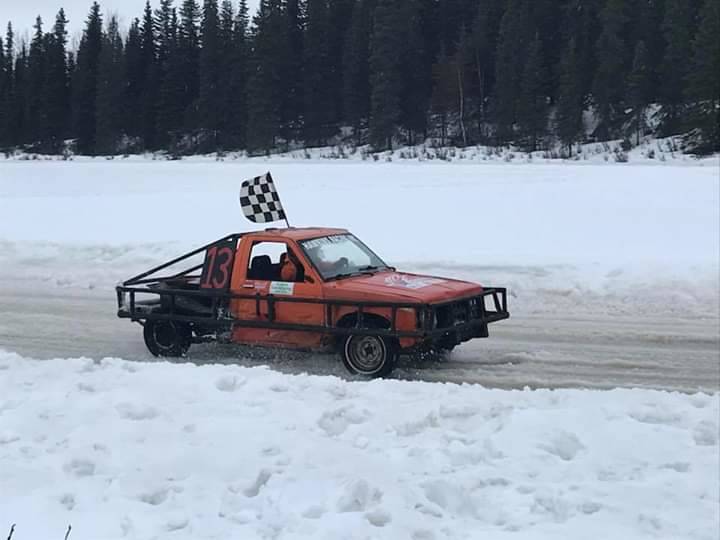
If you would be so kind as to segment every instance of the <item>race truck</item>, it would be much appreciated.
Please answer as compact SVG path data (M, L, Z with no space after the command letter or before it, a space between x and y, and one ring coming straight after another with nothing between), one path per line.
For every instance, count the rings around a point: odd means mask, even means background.
M142 324L145 344L153 355L161 357L184 357L192 344L215 341L262 347L339 353L349 373L368 377L386 377L394 368L400 354L434 351L450 351L458 344L476 338L488 337L488 324L508 318L506 288L485 288L478 284L452 279L398 272L347 230L326 228L272 228L261 231L233 234L134 277L117 286L118 316Z

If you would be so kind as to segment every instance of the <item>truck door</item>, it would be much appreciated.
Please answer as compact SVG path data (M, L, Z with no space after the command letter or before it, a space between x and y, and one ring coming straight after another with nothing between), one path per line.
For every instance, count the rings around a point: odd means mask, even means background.
M283 299L294 298L322 299L322 284L311 265L302 257L299 248L293 244L276 240L255 239L249 249L249 255L245 259L244 278L237 281L239 288L235 293L243 295L253 295L252 299L235 300L234 305L234 314L238 319L269 324L280 323L319 326L325 323L325 309L322 304L283 302ZM288 330L269 327L263 328L249 328L237 327L233 334L233 340L239 342L297 348L316 348L321 345L322 333ZM298 271L295 281L282 281L281 276L282 263L290 251L298 263ZM273 297L273 319L271 322L269 296Z

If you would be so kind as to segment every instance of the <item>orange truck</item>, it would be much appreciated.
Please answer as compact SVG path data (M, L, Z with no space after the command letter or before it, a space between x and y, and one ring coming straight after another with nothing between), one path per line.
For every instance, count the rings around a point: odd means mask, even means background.
M185 356L191 344L215 341L262 347L339 353L347 370L353 374L368 377L384 377L393 370L400 354L434 351L450 351L457 345L470 339L487 337L490 323L508 318L506 288L485 288L478 284L446 278L398 272L347 230L324 228L273 228L262 231L233 234L132 278L117 287L118 316L142 324L145 344L153 355L163 357Z

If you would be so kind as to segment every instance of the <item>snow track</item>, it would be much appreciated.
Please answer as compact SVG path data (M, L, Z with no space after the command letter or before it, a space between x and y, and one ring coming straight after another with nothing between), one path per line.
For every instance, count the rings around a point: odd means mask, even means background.
M490 339L473 341L460 347L444 359L421 361L404 359L395 376L401 379L479 384L500 388L559 388L570 387L585 388L642 387L691 392L701 390L714 392L720 390L720 374L718 320L713 318L645 317L640 320L628 316L569 318L548 314L527 316L520 313L507 322L492 325ZM0 346L33 358L78 357L115 357L154 362L144 345L140 327L116 318L113 290L104 288L94 290L40 286L28 287L19 284L10 289L0 286L0 304L3 314L0 324ZM346 375L337 356L267 351L220 345L195 345L186 360L198 364L219 363L249 366L266 365L283 372Z

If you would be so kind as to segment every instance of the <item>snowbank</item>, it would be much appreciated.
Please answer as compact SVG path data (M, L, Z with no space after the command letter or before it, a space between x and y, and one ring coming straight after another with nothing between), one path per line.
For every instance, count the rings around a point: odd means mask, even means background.
M352 143L342 142L324 147L296 148L286 151L276 151L266 156L248 156L247 151L237 151L188 156L171 156L164 152L102 157L46 155L16 151L11 154L0 154L0 160L35 161L63 161L67 160L84 161L95 159L141 161L181 159L185 161L225 161L264 162L328 161L399 162L495 164L499 163L530 164L568 163L574 165L592 164L698 166L717 167L720 163L720 155L698 156L683 153L684 142L682 135L662 138L645 138L637 145L628 150L627 142L620 139L574 145L572 155L568 156L567 148L558 144L546 150L529 152L510 146L494 146L474 145L465 147L441 146L439 140L429 140L421 144L397 147L393 150L375 152L367 145L358 146ZM585 123L591 123L595 121L590 114Z
M516 538L519 532L523 539L634 538L717 539L719 494L718 435L719 395L689 395L640 390L588 391L501 391L476 386L382 381L349 383L333 377L287 376L262 368L178 365L83 359L37 361L0 351L0 523L17 523L15 540L60 537L71 523L73 539L165 538L392 539Z

